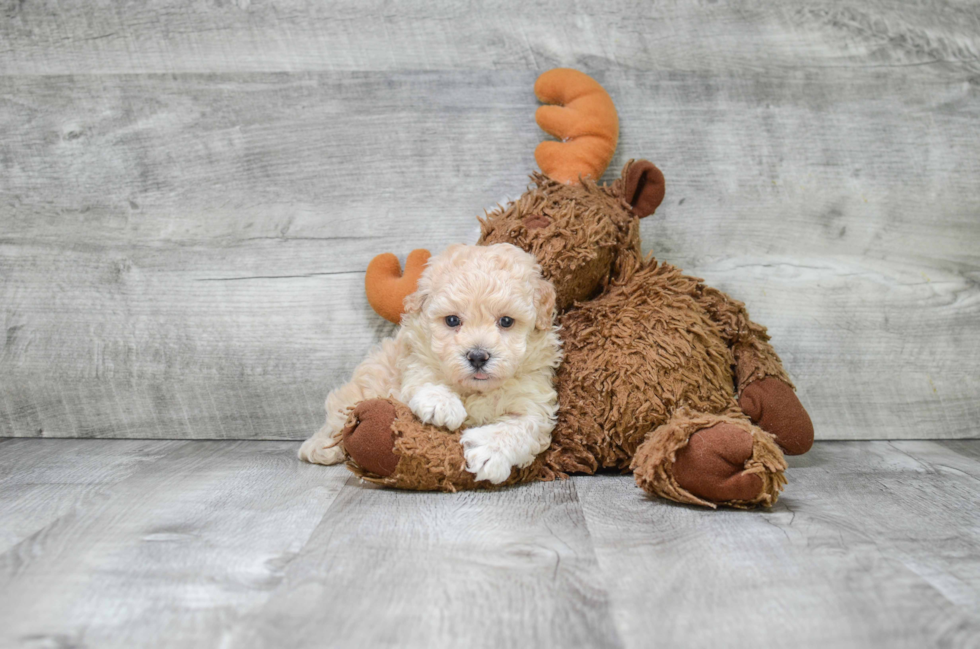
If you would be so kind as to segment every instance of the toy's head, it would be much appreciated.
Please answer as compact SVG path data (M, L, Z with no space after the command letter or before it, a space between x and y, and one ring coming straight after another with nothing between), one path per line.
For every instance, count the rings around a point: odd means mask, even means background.
M631 161L624 167L621 177L610 185L600 186L587 179L576 185L562 184L538 172L532 176L534 185L517 200L495 210L482 219L481 244L511 243L534 255L542 269L543 275L553 283L557 296L557 309L562 312L576 301L586 300L603 290L625 255L640 255L639 219L652 213L664 197L664 177L658 168L648 161Z
M609 94L592 78L576 70L556 69L542 74L534 85L537 97L547 104L537 109L536 120L541 128L561 141L543 141L534 153L542 172L532 175L533 185L520 199L492 212L482 222L481 244L510 243L536 255L545 277L553 283L557 294L557 308L562 311L578 300L585 300L602 290L626 258L640 256L639 219L653 213L664 197L663 173L648 161L629 161L618 180L607 186L598 186L595 181L600 178L613 157L618 139L618 115ZM397 258L389 253L377 256L368 267L365 283L369 301L376 312L395 323L400 321L406 297L413 292L430 253L418 249L409 255L403 276Z

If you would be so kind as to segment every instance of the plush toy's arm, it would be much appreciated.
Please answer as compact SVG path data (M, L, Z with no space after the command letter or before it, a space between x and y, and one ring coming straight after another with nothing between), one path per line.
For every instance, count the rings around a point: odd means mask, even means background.
M349 467L353 472L364 479L396 488L427 491L452 491L497 487L488 481L477 481L474 474L466 470L466 460L460 432L422 423L405 404L391 399L374 399L359 403L352 411L342 434ZM540 455L530 466L513 468L503 484L512 484L545 478L551 474L543 468L543 459Z
M783 367L779 357L769 342L770 338L766 332L766 328L751 321L745 308L744 304L713 288L705 287L701 290L700 301L714 321L720 325L724 336L733 350L736 366L737 390L740 394L746 386L755 381L771 375L792 386L791 382Z
M786 454L793 455L805 453L812 445L814 432L812 423L806 411L795 394L793 386L769 340L766 328L751 321L743 304L710 287L701 287L700 301L713 320L719 325L733 352L735 367L735 379L739 405L752 421L774 436Z

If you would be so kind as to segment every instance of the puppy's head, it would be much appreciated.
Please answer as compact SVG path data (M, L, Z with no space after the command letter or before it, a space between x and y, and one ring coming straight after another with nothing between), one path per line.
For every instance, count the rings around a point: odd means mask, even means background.
M517 373L533 348L533 342L551 329L555 306L555 292L550 282L544 279L534 256L509 243L485 246L454 245L441 254L432 258L420 278L416 292L406 298L402 324L414 333L421 352L448 383L461 392L483 392L493 389Z

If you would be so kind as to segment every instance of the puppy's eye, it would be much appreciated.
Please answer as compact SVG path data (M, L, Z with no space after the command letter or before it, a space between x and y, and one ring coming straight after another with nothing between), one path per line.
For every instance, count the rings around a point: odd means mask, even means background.
M499 319L498 323L499 323L500 327L505 328L510 328L515 322L513 318L506 316L504 316Z
M445 322L448 327L455 328L461 326L461 321L459 317L455 315L450 315L445 318Z

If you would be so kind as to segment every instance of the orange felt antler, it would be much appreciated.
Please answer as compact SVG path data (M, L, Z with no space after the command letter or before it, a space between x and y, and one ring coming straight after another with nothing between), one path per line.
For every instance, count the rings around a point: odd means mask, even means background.
M544 73L537 80L534 88L537 98L544 103L559 104L538 107L535 119L541 128L551 135L560 138L562 142L544 141L535 149L535 158L542 171L554 180L568 184L578 184L581 178L599 179L612 159L618 140L618 115L612 99L599 83L584 73L572 69L558 68Z
M365 277L365 288L369 303L378 314L397 325L404 311L404 298L415 292L419 278L431 254L426 249L416 249L407 256L404 275L401 270L399 260L393 253L384 253L374 257L368 266Z

